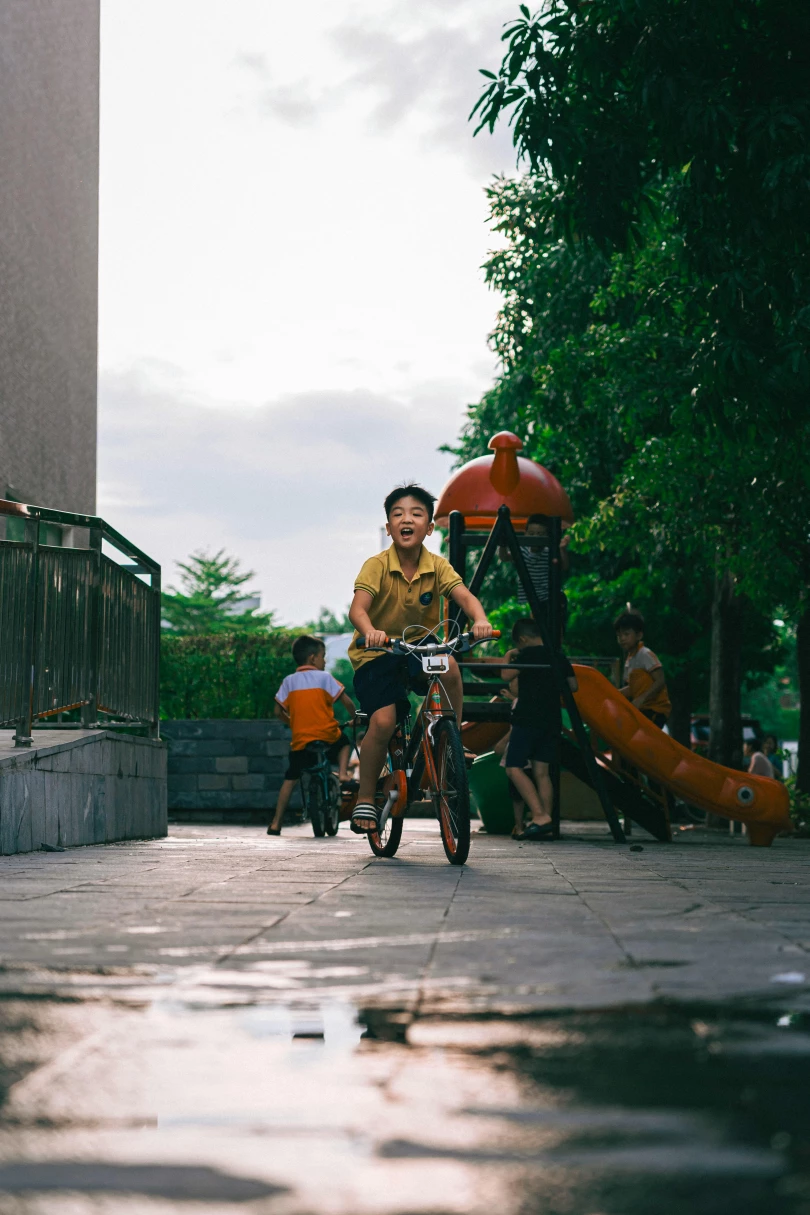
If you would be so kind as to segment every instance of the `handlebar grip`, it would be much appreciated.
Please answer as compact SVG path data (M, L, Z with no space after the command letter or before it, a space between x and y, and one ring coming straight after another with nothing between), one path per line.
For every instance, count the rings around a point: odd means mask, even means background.
M501 629L493 629L492 634L493 639L500 639L502 635Z
M358 649L362 649L366 647L366 642L365 637L359 636L357 639L355 644ZM388 646L391 644L391 637L386 637L385 645Z

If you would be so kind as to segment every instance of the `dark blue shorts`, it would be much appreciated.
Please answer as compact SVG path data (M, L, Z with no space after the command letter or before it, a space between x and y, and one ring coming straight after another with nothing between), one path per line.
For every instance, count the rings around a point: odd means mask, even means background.
M363 664L354 674L354 688L361 712L370 716L379 709L408 700L409 688L421 693L427 689L427 683L422 668L421 659L413 654L405 657L391 653L382 653L378 657Z
M297 750L291 750L289 754L288 765L284 778L286 780L296 780L300 779L302 772L316 765L318 761L318 752L309 745ZM339 737L335 742L329 744L326 754L330 764L338 765L339 760L339 753L345 746L351 746L350 740L342 731Z
M513 724L506 754L506 768L524 768L527 763L533 761L547 763L558 762L559 742L557 733L541 728L536 728Z

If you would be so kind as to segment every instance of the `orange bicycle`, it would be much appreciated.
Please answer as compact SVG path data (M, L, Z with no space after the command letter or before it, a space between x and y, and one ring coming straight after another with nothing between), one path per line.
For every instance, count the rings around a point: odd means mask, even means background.
M478 643L470 633L463 633L445 642L438 641L434 631L423 630L418 645L403 639L390 639L384 649L406 659L412 656L421 660L421 668L428 685L413 727L409 701L401 701L397 707L397 722L389 744L386 767L378 782L375 802L378 812L379 828L367 833L371 849L379 857L393 857L399 847L405 814L410 803L419 800L423 789L427 790L439 823L444 850L450 864L461 865L467 860L470 846L469 794L465 756L458 723L441 678L449 669L450 656L469 652ZM499 630L493 630L492 637L481 641L500 637ZM408 672L405 686L411 686Z

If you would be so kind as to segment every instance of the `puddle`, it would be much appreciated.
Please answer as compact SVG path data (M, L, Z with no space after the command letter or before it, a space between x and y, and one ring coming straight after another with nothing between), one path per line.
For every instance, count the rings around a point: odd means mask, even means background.
M810 1215L810 1016L784 1008L646 1007L526 1018L414 1018L408 1010L357 1010L348 1003L306 1004L258 1001L201 1008L173 994L136 1008L98 999L65 1004L8 999L0 1003L0 1212L4 1215L86 1215L110 1212L257 1212L282 1215L651 1215Z

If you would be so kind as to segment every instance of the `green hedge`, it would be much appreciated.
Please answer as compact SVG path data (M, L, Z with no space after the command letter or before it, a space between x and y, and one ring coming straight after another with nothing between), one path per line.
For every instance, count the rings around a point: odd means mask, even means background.
M290 648L296 634L284 629L274 629L267 633L247 634L222 634L178 637L164 634L161 639L161 719L202 719L213 718L252 719L272 717L275 695L283 678L295 669Z

